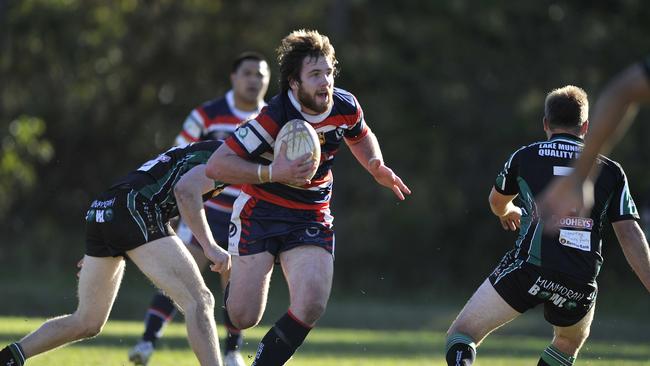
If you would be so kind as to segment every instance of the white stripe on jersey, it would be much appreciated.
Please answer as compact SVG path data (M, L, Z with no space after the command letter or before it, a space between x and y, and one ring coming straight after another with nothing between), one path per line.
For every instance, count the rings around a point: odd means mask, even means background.
M232 255L239 255L239 244L241 236L241 222L240 215L244 207L248 201L252 197L242 191L236 200L233 205L233 212L231 218L231 226L229 229L229 235L228 252Z
M249 154L251 154L258 148L259 148L262 142L248 125L244 125L238 129L234 136L240 141Z
M553 169L553 175L556 176L566 176L570 175L574 168L570 167L562 166L554 166Z
M208 132L219 131L223 131L231 133L235 131L237 127L237 125L233 124L220 123L218 124L214 124L210 125L207 129Z
M249 125L254 128L254 130L260 134L271 147L273 147L273 144L275 140L261 125L257 120L253 119L248 122L248 126Z
M223 194L231 196L236 197L240 194L241 190L239 188L235 188L231 186L227 186L220 194L220 195Z
M637 210L633 200L629 191L629 187L628 182L626 177L624 177L625 184L623 189L621 193L619 211L619 215L632 214L636 214ZM626 208L628 210L626 213ZM627 208L626 206L627 203Z

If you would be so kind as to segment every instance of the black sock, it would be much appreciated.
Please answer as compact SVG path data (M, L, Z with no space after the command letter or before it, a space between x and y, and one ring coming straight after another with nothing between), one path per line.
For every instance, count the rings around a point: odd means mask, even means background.
M303 323L298 319L289 311L285 315L281 317L267 333L261 341L257 352L256 357L251 366L278 366L283 365L288 361L305 339L311 328Z
M472 365L476 357L475 342L468 336L460 333L456 333L448 337L447 342L447 347L446 360L448 366L468 366Z
M0 366L21 366L25 364L26 357L25 356L21 346L17 343L13 343L0 350Z
M153 298L146 315L145 320L145 331L142 337L143 340L152 342L155 347L156 342L162 335L163 326L174 317L177 311L172 300L166 296L158 292Z
M234 327L230 319L226 308L224 306L223 310L224 324L227 330L227 336L225 340L225 353L238 350L242 348L243 342L243 336L240 330Z

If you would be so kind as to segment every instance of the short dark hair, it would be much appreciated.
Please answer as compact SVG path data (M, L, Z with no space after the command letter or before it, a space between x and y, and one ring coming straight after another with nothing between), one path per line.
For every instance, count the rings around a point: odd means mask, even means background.
M546 96L545 105L545 116L551 127L572 128L581 126L588 118L589 106L587 94L582 88L572 85L568 85L561 88L556 89L552 91Z
M233 60L232 66L231 73L236 73L241 65L244 61L251 60L261 62L267 62L266 58L260 53L253 51L247 51L240 54L237 58Z
M300 29L292 32L282 40L280 45L277 49L277 57L280 70L279 82L281 91L285 92L291 88L289 84L291 80L300 80L300 75L302 68L303 60L307 57L315 59L322 56L330 60L334 69L334 76L338 71L336 66L338 62L335 56L335 51L327 36L321 35L317 30L310 30Z

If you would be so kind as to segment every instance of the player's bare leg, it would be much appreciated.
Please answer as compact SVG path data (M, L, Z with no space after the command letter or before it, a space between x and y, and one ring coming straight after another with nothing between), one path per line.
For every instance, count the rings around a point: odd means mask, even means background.
M498 294L489 281L485 280L469 300L452 324L447 332L447 361L449 365L471 365L475 357L476 348L488 334L517 317L521 314L514 309Z
M280 253L280 259L290 294L290 306L288 312L278 320L265 336L260 344L255 360L252 365L257 366L284 365L302 343L315 323L324 314L331 290L333 274L333 256L321 247L305 245Z
M267 252L244 256L232 256L232 265L230 277L230 282L227 300L227 309L230 319L235 327L239 329L244 329L249 328L258 324L264 312L266 305L271 276L275 259L273 255Z
M25 337L19 342L27 358L74 341L95 336L100 333L107 320L121 282L124 270L124 258L85 256L79 277L78 290L79 301L77 310L72 314L62 316L48 320L38 329Z
M178 304L185 317L189 342L201 365L221 365L221 360L215 322L213 317L214 305L214 298L206 286L195 262L179 238L175 236L170 236L153 241L128 252L129 256L145 275L151 279L154 284L160 288Z
M577 323L568 327L562 327L554 326L554 337L551 345L544 350L539 362L540 365L572 364L575 360L579 351L589 335L591 324L593 320L595 304L586 315Z

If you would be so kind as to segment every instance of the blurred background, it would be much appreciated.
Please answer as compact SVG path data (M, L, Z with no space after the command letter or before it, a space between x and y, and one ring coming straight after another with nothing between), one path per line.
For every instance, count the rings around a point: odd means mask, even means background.
M650 50L650 6L643 0L607 1L558 1L452 0L426 1L352 0L276 1L162 0L156 1L0 0L0 282L2 315L52 315L59 309L73 311L76 263L83 254L84 213L92 198L121 176L171 146L188 112L204 101L223 95L229 88L230 61L244 50L258 50L269 59L273 77L267 100L278 92L275 50L281 38L296 28L316 29L331 37L341 69L336 84L356 94L367 120L379 139L387 162L411 188L414 195L399 203L390 191L379 187L344 147L336 163L333 208L337 238L333 307L348 300L372 305L413 303L427 310L446 303L454 313L514 243L515 234L503 231L488 207L487 197L495 177L512 151L544 137L542 126L544 96L551 89L573 83L587 90L592 104L607 80L620 69L643 58ZM605 262L600 279L602 308L616 314L623 307L628 314L644 314L635 324L647 328L648 293L631 272L609 228L604 245ZM634 197L643 214L650 205L650 153L646 141L650 134L648 110L642 111L633 127L611 156L624 164ZM140 319L150 294L137 290L149 286L130 265L126 281L113 316ZM399 320L403 326L423 324L407 315ZM218 289L216 276L208 279Z

